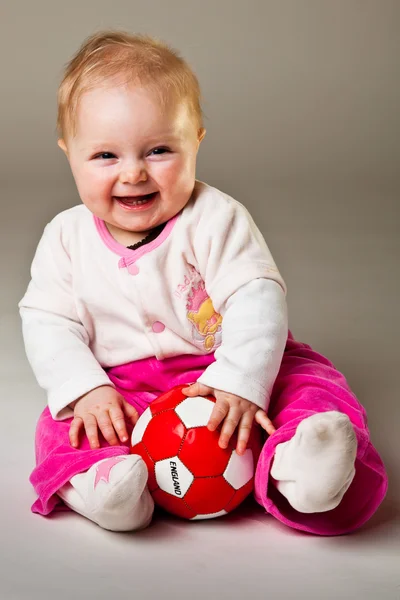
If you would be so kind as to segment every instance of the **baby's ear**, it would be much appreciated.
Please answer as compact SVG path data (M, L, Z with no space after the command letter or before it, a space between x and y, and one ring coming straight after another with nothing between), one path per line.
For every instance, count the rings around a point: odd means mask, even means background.
M206 129L204 128L200 128L198 131L198 139L199 145L204 138L206 134Z
M67 147L64 140L60 138L57 143L59 147L63 150L66 155L68 156L68 152Z

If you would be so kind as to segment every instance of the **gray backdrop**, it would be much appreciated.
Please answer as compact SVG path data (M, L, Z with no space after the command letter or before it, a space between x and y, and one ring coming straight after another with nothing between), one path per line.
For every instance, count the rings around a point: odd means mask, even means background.
M400 135L399 119L400 2L395 0L283 0L279 1L179 0L140 2L136 0L94 1L4 0L0 6L1 138L0 152L1 380L3 471L0 596L6 600L63 597L124 597L133 590L141 598L229 595L262 598L268 593L297 599L299 592L320 598L399 598L400 557L396 516L400 497L398 351ZM68 514L47 520L29 513L34 496L27 479L34 464L33 435L36 420L45 403L44 393L37 386L24 356L17 305L29 281L29 266L43 226L58 212L80 202L66 161L55 142L56 92L63 66L88 34L108 26L157 35L181 51L197 72L204 93L207 135L199 153L197 177L227 192L247 206L265 236L288 287L290 326L295 336L329 357L345 375L367 410L372 439L386 463L390 479L388 498L368 525L357 534L343 538L318 538L293 532L253 507L227 519L193 525L165 517L140 535L109 534L82 518Z

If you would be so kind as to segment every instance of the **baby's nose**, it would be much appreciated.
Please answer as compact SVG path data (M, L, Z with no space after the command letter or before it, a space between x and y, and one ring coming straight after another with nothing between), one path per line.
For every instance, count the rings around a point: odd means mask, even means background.
M143 165L137 164L121 169L119 177L120 182L123 183L135 184L139 182L147 180L147 173L145 168Z

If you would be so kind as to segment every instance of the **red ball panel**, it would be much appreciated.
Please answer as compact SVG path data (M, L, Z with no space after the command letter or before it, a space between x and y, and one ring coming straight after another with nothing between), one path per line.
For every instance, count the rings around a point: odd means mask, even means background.
M196 515L214 513L222 511L232 499L235 491L226 481L222 476L210 478L195 479L185 496L185 502L194 510Z
M153 401L150 405L151 414L155 415L159 413L168 409L173 409L182 401L186 398L181 391L184 387L189 387L180 385L181 386L176 386L167 392L161 395Z
M186 505L185 501L170 494L169 494L163 490L159 489L152 493L152 496L156 504L163 508L165 510L180 517L187 519L190 519L196 516L196 512L192 509Z
M148 482L147 484L149 488L150 492L157 489L158 485L155 478L155 467L154 462L149 455L142 441L131 447L130 454L139 454L143 459L146 464L149 473L148 478Z
M179 458L192 473L196 477L214 477L223 474L229 461L234 446L230 445L227 449L223 449L218 446L218 442L220 435L220 430L210 431L205 427L198 427L189 429L179 453Z
M154 461L161 460L177 455L186 431L186 429L176 413L172 410L157 414L151 419L146 428L143 435L142 441L146 447L151 457Z
M254 489L254 479L252 479L236 491L232 499L227 505L225 509L228 512L230 512L237 508Z

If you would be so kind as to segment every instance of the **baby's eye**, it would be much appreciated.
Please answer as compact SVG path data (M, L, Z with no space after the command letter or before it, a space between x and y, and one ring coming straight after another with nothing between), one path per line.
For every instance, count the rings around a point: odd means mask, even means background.
M115 158L115 155L109 152L101 152L103 153L96 154L94 157L94 159L100 158L101 159L107 160L108 159Z
M159 147L152 150L151 153L156 153L156 155L160 155L166 152L169 152L169 149L164 147Z

